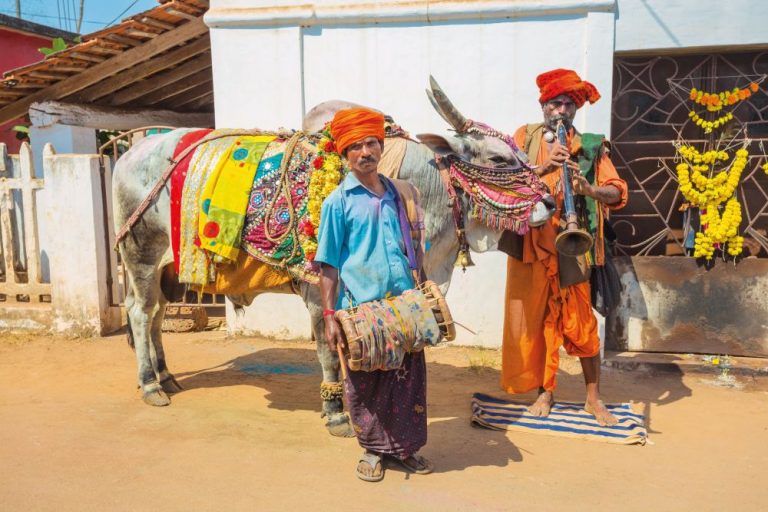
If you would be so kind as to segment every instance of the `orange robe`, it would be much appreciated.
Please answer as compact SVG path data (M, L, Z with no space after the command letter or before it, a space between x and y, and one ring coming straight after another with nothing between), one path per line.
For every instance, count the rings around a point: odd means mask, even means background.
M555 240L558 230L563 199L562 190L556 193L557 212L548 223L525 234L523 242L523 262L511 257L508 259L503 342L501 384L508 393L523 393L541 387L549 391L554 390L559 362L559 347L564 346L568 354L580 357L591 357L599 353L600 343L597 330L597 321L592 309L589 282L583 282L561 290L559 285L558 260L555 248ZM627 185L618 175L609 157L600 157L597 163L596 182L597 186L613 185L620 191L621 200L609 209L623 208L627 200ZM553 193L562 175L561 169L541 177ZM526 126L521 126L513 136L520 149L524 147ZM548 143L542 141L536 165L546 160L549 153ZM572 133L568 133L569 146Z

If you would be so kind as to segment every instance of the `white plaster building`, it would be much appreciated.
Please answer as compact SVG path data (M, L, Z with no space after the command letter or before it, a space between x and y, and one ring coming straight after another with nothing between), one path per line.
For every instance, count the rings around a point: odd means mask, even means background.
M596 85L604 99L578 113L575 125L582 131L610 133L615 55L677 54L768 47L768 14L759 0L550 0L380 1L213 0L205 19L211 34L216 120L217 127L299 127L303 113L321 101L343 99L376 107L388 113L412 133L447 130L445 125L433 110L423 92L432 74L463 114L511 133L519 125L541 119L535 77L544 70L560 67L571 68ZM473 256L477 265L463 274L456 271L448 297L455 317L479 332L475 337L459 329L459 342L495 347L501 343L505 258L500 252ZM227 314L233 332L253 331L284 337L309 336L308 316L297 297L266 295L258 298L242 319Z

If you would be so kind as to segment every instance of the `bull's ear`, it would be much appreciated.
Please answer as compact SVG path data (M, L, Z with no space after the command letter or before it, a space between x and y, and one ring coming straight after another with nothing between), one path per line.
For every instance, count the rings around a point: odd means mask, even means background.
M442 156L453 153L461 155L465 151L461 140L455 137L451 137L447 138L441 135L427 133L429 134L416 134L417 139L427 146L436 154Z

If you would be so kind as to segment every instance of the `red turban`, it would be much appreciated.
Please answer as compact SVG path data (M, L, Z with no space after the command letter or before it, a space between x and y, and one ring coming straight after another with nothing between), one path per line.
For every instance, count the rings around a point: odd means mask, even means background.
M563 94L568 95L574 102L578 109L582 107L586 101L594 103L600 98L600 94L592 83L586 81L582 81L576 72L572 70L562 69L556 69L540 74L536 79L536 83L540 90L540 96L539 101L543 103Z
M384 114L364 108L353 108L351 109L341 110L336 113L330 125L330 131L339 153L343 153L350 145L368 137L373 136L383 142L385 134L384 125Z

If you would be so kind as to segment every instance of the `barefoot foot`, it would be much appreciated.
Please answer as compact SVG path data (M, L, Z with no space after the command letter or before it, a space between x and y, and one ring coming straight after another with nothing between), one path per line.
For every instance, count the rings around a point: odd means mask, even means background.
M584 410L595 417L598 423L602 426L612 426L617 424L618 422L617 418L609 412L602 400L594 400L592 401L588 400L585 404Z
M528 408L528 411L531 415L539 417L545 417L549 415L552 406L554 402L553 396L551 392L547 391L543 391L538 397L536 401Z

